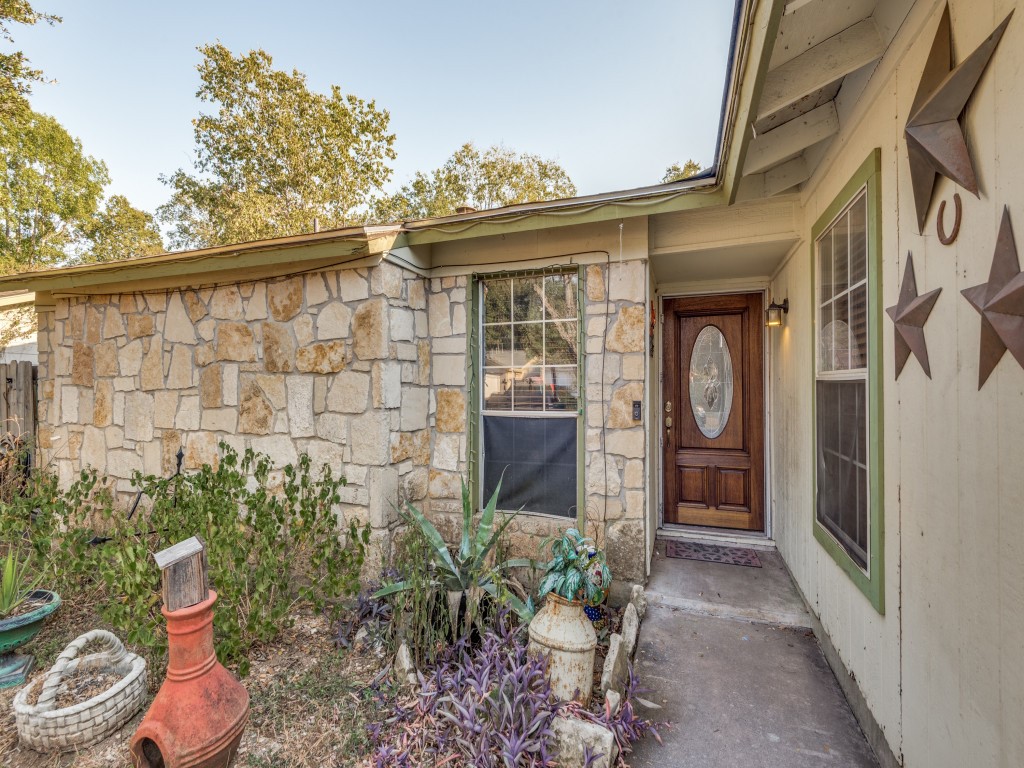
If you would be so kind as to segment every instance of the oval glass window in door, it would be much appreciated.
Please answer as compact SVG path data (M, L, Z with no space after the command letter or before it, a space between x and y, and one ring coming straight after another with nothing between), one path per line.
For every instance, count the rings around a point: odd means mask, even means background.
M707 325L698 333L692 350L689 371L689 385L690 405L697 425L703 435L710 439L717 438L725 429L731 412L733 396L733 368L731 355L728 344L720 329L713 325Z

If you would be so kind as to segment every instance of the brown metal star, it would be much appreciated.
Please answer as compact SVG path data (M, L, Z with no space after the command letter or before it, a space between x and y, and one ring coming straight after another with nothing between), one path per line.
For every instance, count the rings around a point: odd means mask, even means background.
M899 377L911 353L918 359L926 375L931 378L930 367L923 327L927 321L942 288L933 290L923 295L918 294L912 256L909 252L898 304L885 310L895 324L895 350L896 368L895 377Z
M981 389L1007 349L1024 368L1024 275L1021 271L1008 209L1004 208L988 282L963 290L962 294L981 315L981 341L979 365L979 390Z
M979 81L1012 16L1012 11L984 42L957 67L952 68L950 18L948 4L940 20L905 130L907 142L913 191L919 227L919 233L923 231L938 174L943 175L978 196L978 185L973 165L959 118Z

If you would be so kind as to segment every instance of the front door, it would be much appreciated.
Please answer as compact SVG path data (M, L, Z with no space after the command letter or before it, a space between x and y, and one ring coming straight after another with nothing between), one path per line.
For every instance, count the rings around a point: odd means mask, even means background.
M661 419L665 450L665 523L706 526L753 531L764 531L764 414L762 293L668 299L664 303L664 383Z

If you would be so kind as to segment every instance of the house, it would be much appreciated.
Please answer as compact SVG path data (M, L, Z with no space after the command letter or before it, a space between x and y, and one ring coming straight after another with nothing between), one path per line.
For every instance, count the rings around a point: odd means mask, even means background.
M544 536L575 521L600 540L622 585L646 580L657 535L776 545L815 616L827 655L884 766L1024 766L1024 444L1024 301L1012 224L1024 221L1023 19L1012 17L1014 0L870 0L749 0L739 3L717 163L701 178L640 189L376 227L362 227L10 277L0 290L33 289L39 321L39 450L65 481L86 464L108 473L127 494L132 471L170 473L180 446L188 469L216 461L218 441L264 451L282 465L303 451L346 472L345 510L372 523L375 558L387 557L397 498L420 504L450 535L458 524L460 478L468 474L477 499L502 480L503 508L525 508L512 527L515 548L532 553Z

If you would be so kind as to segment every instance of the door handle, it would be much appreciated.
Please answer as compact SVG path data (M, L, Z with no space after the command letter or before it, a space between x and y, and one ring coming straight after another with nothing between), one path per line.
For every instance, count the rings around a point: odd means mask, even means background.
M665 418L665 425L666 429L670 429L672 425L672 418L669 416Z

